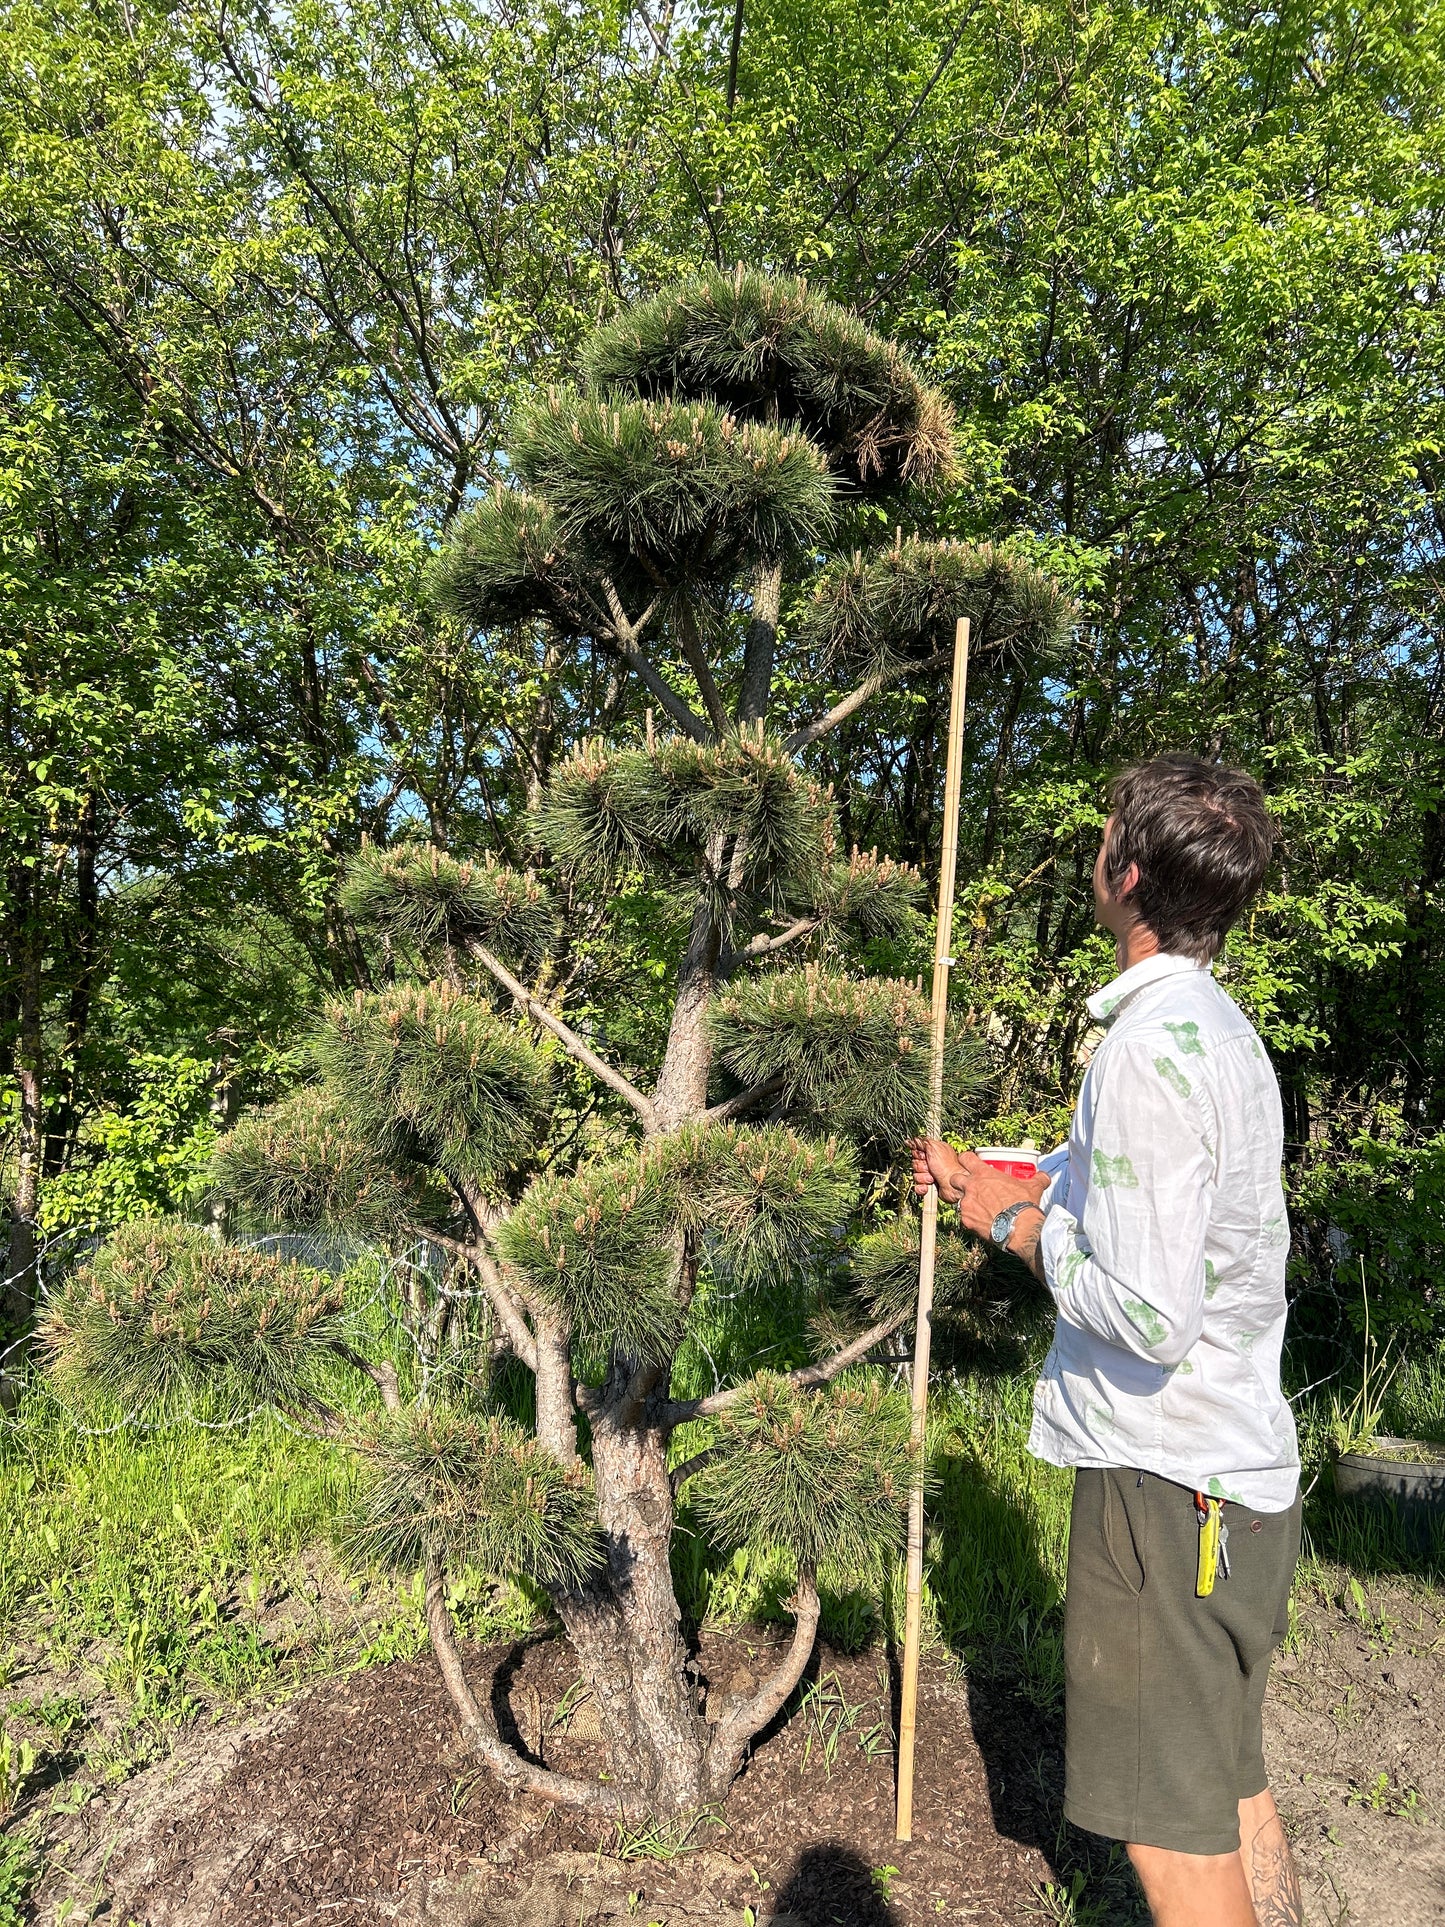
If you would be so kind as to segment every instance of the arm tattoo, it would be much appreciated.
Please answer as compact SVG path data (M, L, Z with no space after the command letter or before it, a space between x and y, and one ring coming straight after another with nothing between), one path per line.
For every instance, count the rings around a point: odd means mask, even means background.
M1252 1843L1250 1862L1252 1896L1260 1927L1301 1927L1304 1920L1303 1900L1298 1875L1281 1822L1276 1817L1260 1829Z

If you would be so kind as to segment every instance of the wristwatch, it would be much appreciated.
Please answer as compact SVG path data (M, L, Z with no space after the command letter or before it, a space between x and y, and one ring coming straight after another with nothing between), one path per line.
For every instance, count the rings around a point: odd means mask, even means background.
M991 1241L1000 1246L1007 1246L1015 1223L1020 1213L1028 1209L1038 1210L1042 1213L1042 1207L1031 1200L1022 1200L1007 1207L997 1214L993 1220L989 1234Z

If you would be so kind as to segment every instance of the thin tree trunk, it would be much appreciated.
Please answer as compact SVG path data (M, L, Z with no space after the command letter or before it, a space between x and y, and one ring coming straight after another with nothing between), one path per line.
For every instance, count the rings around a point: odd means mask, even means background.
M219 1134L228 1132L239 1113L241 1096L240 1086L234 1074L233 1060L226 1056L217 1066L208 1108L211 1121ZM229 1235L231 1214L227 1201L219 1191L213 1190L206 1199L204 1212L207 1228L219 1243Z
M24 1331L33 1316L36 1288L37 1225L43 1157L43 1045L41 1021L41 959L33 912L33 896L28 895L27 910L18 934L16 963L18 1016L14 1065L19 1101L16 1141L16 1181L12 1198L3 1297L4 1322L12 1332ZM27 893L34 889L27 878Z
M75 895L65 949L70 985L64 1041L59 1059L51 1067L51 1111L42 1160L42 1177L53 1176L63 1169L73 1147L79 1121L75 1098L78 1061L88 1031L99 958L99 895L97 879L97 811L94 793L88 793L83 800L75 831Z

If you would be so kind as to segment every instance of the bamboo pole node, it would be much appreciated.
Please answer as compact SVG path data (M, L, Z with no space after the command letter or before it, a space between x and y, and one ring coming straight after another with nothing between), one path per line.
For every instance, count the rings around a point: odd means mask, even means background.
M900 1703L896 1832L899 1842L912 1839L918 1683L921 1636L921 1597L924 1518L923 1485L931 1329L939 1200L936 1186L931 1186L923 1201L919 1262L919 1280L911 1390L913 1458L909 1508L904 1651ZM941 1136L944 1054L957 856L963 732L970 633L970 620L961 617L956 624L944 794L944 814L932 987L930 1083L927 1135Z

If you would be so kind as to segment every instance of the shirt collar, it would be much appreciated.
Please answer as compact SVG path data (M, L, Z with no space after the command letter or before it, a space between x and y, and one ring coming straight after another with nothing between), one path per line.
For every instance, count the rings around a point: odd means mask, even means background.
M1087 999L1087 1008L1095 1019L1107 1026L1118 1013L1124 1001L1138 991L1154 983L1176 975L1212 970L1212 965L1199 963L1191 957L1165 953L1157 953L1132 966Z

